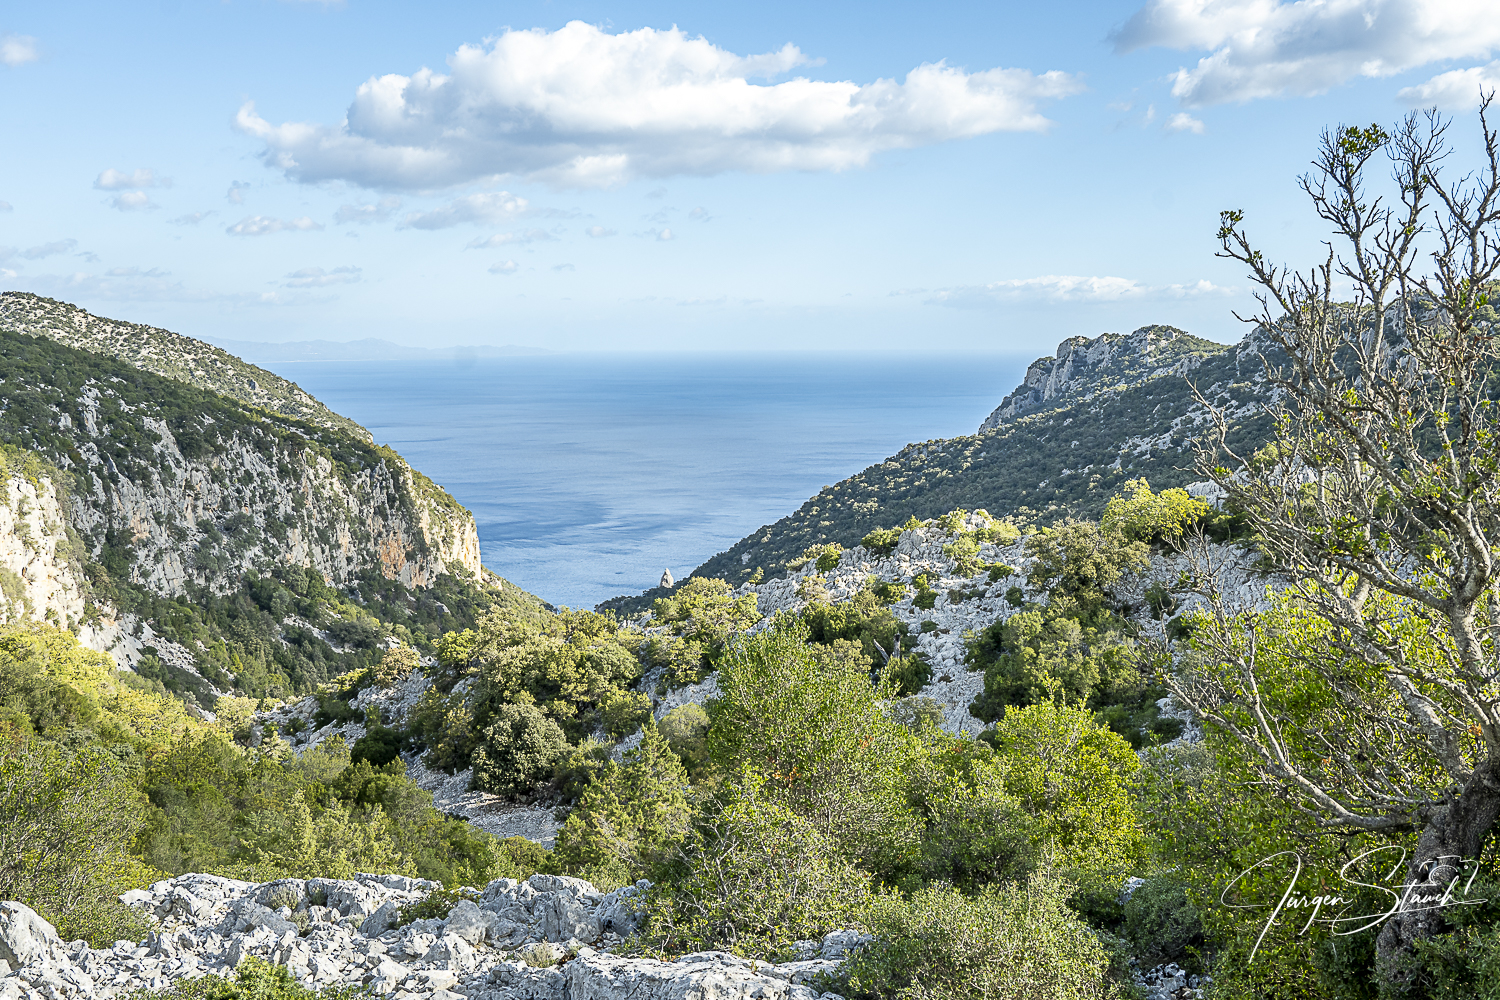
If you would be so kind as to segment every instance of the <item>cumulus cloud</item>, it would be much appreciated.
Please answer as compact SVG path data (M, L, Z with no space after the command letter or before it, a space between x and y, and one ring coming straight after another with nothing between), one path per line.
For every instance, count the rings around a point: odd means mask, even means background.
M401 206L401 199L394 196L388 196L372 203L340 205L334 216L335 225L353 223L365 224L384 221L397 209Z
M1430 107L1435 106L1454 111L1470 110L1478 106L1481 92L1500 90L1500 60L1486 65L1451 71L1438 75L1422 84L1402 89L1398 94L1398 98L1413 107Z
M72 251L77 245L77 241L71 238L38 245L19 252L20 257L30 260L35 260Z
M271 217L258 215L247 217L228 227L226 231L229 235L248 236L259 236L284 231L303 231L320 230L324 227L305 216L289 220L283 220Z
M670 228L663 228L663 229L655 231L655 236L658 241L669 241L675 238Z
M878 152L1006 131L1042 131L1050 125L1038 108L1083 89L1076 75L997 68L972 73L940 62L911 69L903 81L880 79L867 84L800 78L756 84L752 79L776 77L811 61L790 43L776 52L744 57L674 29L610 33L576 20L557 30L509 30L481 45L464 45L447 60L448 72L372 77L358 88L342 124L290 123L272 125L247 102L235 117L238 129L264 142L264 161L299 181L347 180L371 188L422 189L509 175L541 179L565 186L606 186L639 176L710 175L727 171L838 170L861 166Z
M160 187L171 187L172 179L158 176L151 168L139 168L129 173L109 168L100 173L94 183L95 189L113 191L132 189L144 189Z
M14 34L0 34L0 63L13 68L39 59L37 41L34 37Z
M513 260L508 260L490 265L488 269L489 273L496 274L511 274L517 271L520 266Z
M965 308L982 308L1010 302L1114 302L1138 299L1177 299L1229 293L1233 290L1202 280L1189 284L1147 285L1133 279L1111 276L1044 275L1030 278L1002 280L983 285L961 286L936 291L925 301L934 304Z
M179 225L196 225L211 215L215 214L213 211L184 214L173 219L168 220L170 224Z
M111 204L116 210L126 211L157 208L145 191L136 190L123 192L111 199Z
M1204 122L1184 112L1173 114L1164 127L1171 131L1184 131L1196 134L1203 134L1205 130Z
M602 238L616 235L616 230L596 225L585 230L586 234L593 238Z
M296 288L326 287L333 285L358 283L361 279L362 269L354 266L344 266L327 270L317 267L301 269L287 274L283 287Z
M432 230L446 228L466 223L488 223L504 221L529 213L529 204L527 200L504 191L463 196L429 212L416 212L408 214L401 224L405 227Z
M1150 0L1112 37L1118 53L1154 46L1209 52L1193 67L1179 69L1173 76L1173 93L1187 106L1200 106L1285 95L1308 96L1324 92L1357 77L1383 78L1437 61L1486 57L1500 45L1500 18L1495 17L1493 0L1228 0Z
M529 229L521 232L496 234L486 238L477 238L471 241L466 245L466 249L486 249L509 245L524 244L554 240L556 237L544 230L538 229Z

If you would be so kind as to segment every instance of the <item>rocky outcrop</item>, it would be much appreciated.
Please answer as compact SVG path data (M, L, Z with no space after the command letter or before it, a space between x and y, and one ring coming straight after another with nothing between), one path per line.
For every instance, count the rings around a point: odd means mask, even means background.
M177 596L193 584L222 594L235 588L246 570L263 570L277 563L313 567L335 584L376 573L415 589L430 587L442 575L482 575L476 526L471 513L387 448L371 446L366 437L261 410L194 385L140 371L124 362L0 329L0 439L35 452L72 478L69 520L84 542L82 557L160 595Z
M1210 355L1227 350L1225 346L1198 338L1172 326L1150 325L1126 335L1106 333L1092 339L1080 336L1062 341L1054 357L1037 359L1028 369L1022 384L1006 396L979 428L980 433L999 427L1002 423L1059 402L1076 403L1114 387L1190 371Z
M67 515L56 482L47 475L28 474L24 468L14 467L0 459L0 572L0 625L28 620L46 621L63 628L75 629L85 616L85 586L77 557L79 548L76 536L69 532Z
M637 900L646 882L605 894L581 879L536 874L525 881L501 879L457 902L444 915L407 921L402 911L424 900L438 884L402 876L356 875L352 880L288 879L258 884L190 873L120 897L157 925L147 939L94 950L82 941L61 943L54 929L22 903L0 903L0 1000L63 1000L75 997L116 998L140 989L160 989L181 978L231 974L246 959L256 958L284 966L307 987L352 986L380 995L437 1000L627 1000L837 1000L811 985L836 970L851 948L866 940L853 931L834 932L820 941L800 942L798 960L775 965L710 951L667 962L611 954L638 925Z

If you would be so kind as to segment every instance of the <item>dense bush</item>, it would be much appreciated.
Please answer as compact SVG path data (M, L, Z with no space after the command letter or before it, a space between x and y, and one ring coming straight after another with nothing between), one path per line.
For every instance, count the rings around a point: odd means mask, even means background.
M1066 906L1068 887L1054 879L1039 876L1026 883L988 889L971 897L940 884L923 889L906 899L894 896L882 897L871 910L867 920L876 940L856 952L845 969L847 996L877 1000L896 996L938 1000L1098 1000L1115 995L1105 976L1110 961L1098 939Z
M1134 540L1148 542L1180 538L1189 525L1203 521L1211 511L1208 505L1180 488L1164 490L1158 494L1152 492L1146 479L1135 479L1124 483L1125 494L1108 500L1100 520L1101 529L1106 533L1115 532Z
M658 865L658 882L648 897L645 937L655 948L668 953L718 949L755 956L787 956L796 940L815 939L859 919L871 895L869 876L851 863L813 822L786 804L783 794L767 788L765 780L746 769L738 774L723 805L714 804L697 818L688 837L675 852Z
M353 1000L366 995L364 988L344 985L312 989L299 984L287 967L276 965L252 956L247 958L236 968L232 977L212 975L174 980L166 989L149 995L164 1000Z
M473 752L471 788L509 796L525 794L550 777L554 767L569 751L569 743L562 729L550 718L534 706L526 704L502 704L493 711L490 722L480 733L479 744Z

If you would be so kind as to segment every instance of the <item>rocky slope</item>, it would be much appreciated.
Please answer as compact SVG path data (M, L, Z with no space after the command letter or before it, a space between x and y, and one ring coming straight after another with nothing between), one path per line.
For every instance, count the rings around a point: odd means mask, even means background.
M820 941L800 942L801 959L783 964L752 963L720 952L687 955L671 963L611 954L638 921L635 903L646 882L605 894L581 879L536 874L523 882L503 878L457 902L440 916L403 922L402 909L422 902L439 885L402 876L356 875L354 879L287 879L260 884L190 873L120 897L158 926L143 943L120 941L111 949L90 949L84 941L62 942L50 925L21 903L0 903L0 1000L62 1000L75 997L117 998L141 989L162 989L177 979L229 974L250 958L283 965L307 987L350 986L402 998L497 1000L752 1000L839 1000L810 984L837 970L849 949L863 939L852 931L834 932Z
M55 341L67 346L118 359L138 369L197 386L264 410L297 418L316 426L337 430L370 441L370 433L355 422L333 412L296 385L271 372L248 363L218 347L164 329L96 316L74 305L24 292L0 292L0 328Z
M761 528L699 566L692 575L743 584L759 569L773 577L810 546L833 542L852 548L871 530L901 524L912 516L925 520L957 508L982 509L1021 520L1046 522L1068 515L1097 517L1105 502L1129 479L1146 477L1155 489L1183 486L1199 477L1193 471L1194 444L1210 429L1209 412L1194 396L1194 387L1229 416L1231 445L1251 449L1268 439L1270 424L1259 408L1270 397L1260 359L1261 345L1247 340L1226 349L1165 327L1147 327L1129 336L1065 341L1055 358L1035 362L1026 379L975 435L913 444L888 459L822 491L785 518ZM665 589L605 603L622 612L644 611Z
M1021 385L1004 399L979 428L979 434L997 428L1005 421L1055 405L1069 405L1095 398L1099 393L1167 376L1186 374L1211 356L1231 348L1196 337L1174 327L1157 325L1140 328L1127 335L1106 333L1096 338L1074 337L1061 342L1054 357L1038 359L1029 367Z
M369 572L417 589L429 586L445 573L477 578L482 573L473 515L389 450L369 444L366 436L265 410L177 379L153 374L113 357L0 328L0 441L36 452L72 476L70 521L83 542L82 558L102 565L111 575L161 595L178 595L193 585L220 594L235 588L246 570L280 564L313 566L331 581L344 582Z
M0 625L26 621L44 621L75 631L84 618L87 587L78 558L77 536L70 531L62 496L52 476L38 462L23 453L0 455L0 540Z

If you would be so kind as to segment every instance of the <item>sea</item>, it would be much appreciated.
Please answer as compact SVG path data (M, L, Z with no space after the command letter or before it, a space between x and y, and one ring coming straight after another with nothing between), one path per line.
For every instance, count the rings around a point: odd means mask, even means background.
M608 354L598 353L465 360L261 362L373 432L475 513L484 565L525 589L558 606L584 607L656 586L665 568L677 579L749 533L790 513L821 489L894 454L909 442L971 434L1023 376L1029 357L977 354Z

